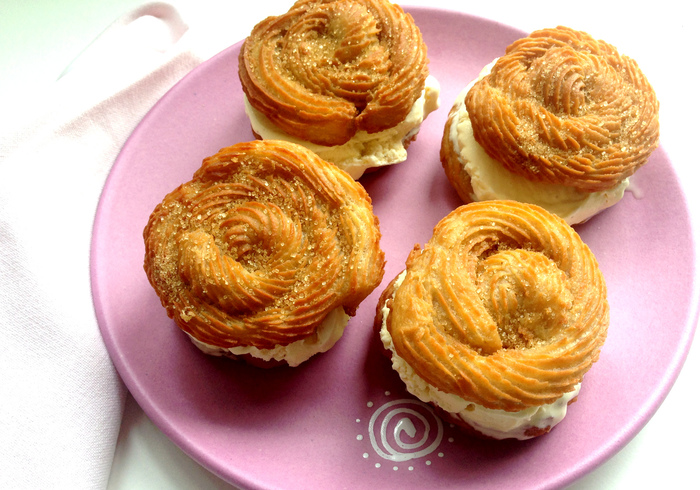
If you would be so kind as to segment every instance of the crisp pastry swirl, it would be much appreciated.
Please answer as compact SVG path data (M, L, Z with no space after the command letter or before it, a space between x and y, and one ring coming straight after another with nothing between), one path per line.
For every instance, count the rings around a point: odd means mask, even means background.
M646 162L659 141L659 104L652 88L634 60L619 53L616 48L585 33L564 27L537 31L511 44L491 69L491 73L476 83L468 93L465 101L474 130L474 137L489 155L511 171L531 180L560 184L591 192L612 188Z
M427 48L413 19L398 6L384 0L299 0L286 14L265 19L256 26L244 43L239 53L239 78L250 104L288 134L313 143L329 146L345 144L359 130L374 133L393 127L405 119L414 103L421 95L428 73Z
M441 391L491 409L517 411L554 402L566 393L572 391L599 356L600 349L606 338L609 316L605 282L594 256L575 231L561 219L537 206L513 201L485 201L461 206L438 223L432 237L423 250L417 245L407 260L405 277L386 304L391 309L385 321L397 353L421 378Z
M363 187L345 173L298 145L275 141L252 141L231 146L206 159L191 180L169 193L153 212L144 231L145 247L145 271L168 314L180 328L201 342L219 347L253 346L264 350L312 336L328 313L341 306L351 316L363 299L379 285L383 275L384 255L379 246L380 232L370 199Z

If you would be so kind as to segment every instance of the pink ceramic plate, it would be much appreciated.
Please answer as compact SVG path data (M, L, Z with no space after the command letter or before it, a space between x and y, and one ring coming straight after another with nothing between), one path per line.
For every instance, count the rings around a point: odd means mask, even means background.
M204 158L231 144L253 138L244 112L237 70L238 43L202 65L177 84L152 110L128 140L106 184L95 222L92 264L95 305L102 333L114 362L130 391L151 419L190 456L224 479L245 488L354 488L553 487L568 484L609 458L636 434L657 409L673 383L685 358L695 323L694 251L688 213L676 175L662 147L634 177L634 194L628 193L620 203L577 229L598 258L608 283L611 317L609 336L599 361L587 375L581 393L563 423L545 437L525 442L486 442L470 438L434 418L432 412L409 395L371 340L373 315L380 290L401 269L413 244L428 241L435 223L460 203L446 180L438 158L439 142L447 112L458 92L487 63L504 52L506 45L525 34L503 25L462 14L425 8L410 8L429 48L431 72L442 82L442 108L427 119L405 162L361 179L371 195L383 234L382 245L388 259L384 284L365 301L335 348L295 369L262 370L201 354L167 317L144 275L142 230L151 211L167 192L189 179Z

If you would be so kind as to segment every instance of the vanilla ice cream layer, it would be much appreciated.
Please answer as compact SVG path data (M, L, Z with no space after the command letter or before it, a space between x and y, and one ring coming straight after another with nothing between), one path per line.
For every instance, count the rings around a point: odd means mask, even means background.
M379 167L406 161L407 152L403 142L409 140L417 134L424 119L439 107L440 84L434 76L428 76L422 94L415 102L406 118L396 126L377 133L357 132L352 139L342 145L332 146L317 145L289 135L278 128L263 114L254 108L245 96L245 110L250 120L253 131L264 140L283 140L299 144L313 151L323 159L332 163L349 173L355 180L359 179L368 168Z
M570 225L584 222L596 214L621 200L629 183L629 178L625 179L612 189L596 192L582 192L572 187L542 182L534 182L507 170L496 160L490 157L475 139L469 115L464 101L468 91L474 83L488 74L495 61L483 68L477 79L464 88L455 101L456 114L449 128L449 138L466 171L471 176L472 199L476 201L503 199L507 199L536 204L561 217Z
M387 320L390 310L385 303L382 308L383 321L380 336L384 347L391 352L392 366L405 384L409 392L424 402L436 405L454 417L459 418L484 435L496 439L504 439L513 438L523 440L533 437L526 434L526 430L535 427L543 429L555 427L566 416L568 403L579 394L580 384L576 385L574 391L565 394L553 403L529 408L515 412L487 408L468 401L454 394L446 393L431 385L418 375L412 367L396 353L392 337L387 328ZM395 288L399 287L405 277L405 270L397 279Z
M237 356L247 354L265 361L284 361L292 367L297 366L316 354L328 351L342 336L349 318L342 307L337 307L329 313L314 334L304 339L285 345L278 345L271 349L261 349L251 346L239 346L228 348L215 346L199 341L190 335L189 337L196 346L206 354L217 356L224 356L232 354Z

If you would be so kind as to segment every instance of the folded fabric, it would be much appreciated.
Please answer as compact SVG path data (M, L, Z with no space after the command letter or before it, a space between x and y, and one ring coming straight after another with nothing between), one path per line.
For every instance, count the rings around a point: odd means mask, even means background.
M102 186L120 149L139 121L164 93L194 67L222 46L196 46L190 39L188 27L174 7L165 3L152 3L132 11L115 22L76 59L51 89L17 106L36 108L3 115L0 144L0 330L4 339L0 363L0 488L83 488L104 487L108 480L126 392L109 358L96 321L90 290L90 246L92 225ZM30 122L17 128L17 121L23 117Z

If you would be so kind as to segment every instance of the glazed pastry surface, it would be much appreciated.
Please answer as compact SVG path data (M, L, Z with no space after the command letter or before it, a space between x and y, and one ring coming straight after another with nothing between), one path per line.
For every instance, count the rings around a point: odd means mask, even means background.
M329 146L345 144L359 130L374 133L393 127L404 120L423 90L428 73L427 49L420 33L412 18L399 7L385 0L299 0L286 14L265 19L256 26L244 43L239 54L239 75L243 89L251 105L288 134L312 143Z
M370 199L363 187L345 173L297 144L273 141L252 141L231 146L206 159L190 181L176 188L155 208L144 231L146 251L144 268L166 311L180 328L201 342L218 347L252 346L262 350L312 337L328 313L341 306L351 316L362 301L381 282L385 257L379 246L380 232Z
M509 170L532 180L559 184L590 192L610 189L629 176L645 163L659 142L659 104L654 91L634 60L618 52L616 48L585 33L564 27L537 31L511 44L493 66L491 73L476 83L468 93L465 101L474 130L474 137L487 153Z
M405 277L387 305L391 308L385 322L396 352L425 381L439 390L490 409L517 411L554 402L575 387L599 356L600 349L606 338L609 314L605 282L594 256L575 231L562 220L537 206L509 201L485 201L461 206L438 223L431 239L422 250L417 246L407 260Z

